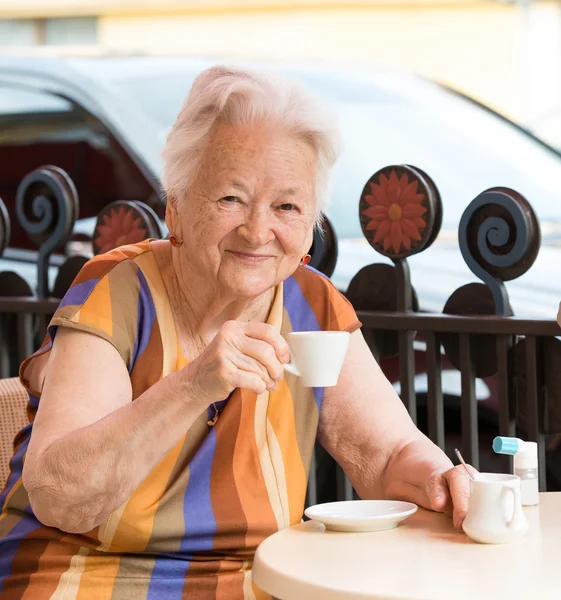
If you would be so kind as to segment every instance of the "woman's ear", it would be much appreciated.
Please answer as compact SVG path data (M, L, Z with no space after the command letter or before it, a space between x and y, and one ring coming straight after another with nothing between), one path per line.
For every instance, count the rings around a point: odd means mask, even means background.
M165 216L166 225L170 233L172 233L179 237L181 233L177 230L180 228L180 222L177 209L177 201L176 197L171 194L168 194L167 199L166 211Z

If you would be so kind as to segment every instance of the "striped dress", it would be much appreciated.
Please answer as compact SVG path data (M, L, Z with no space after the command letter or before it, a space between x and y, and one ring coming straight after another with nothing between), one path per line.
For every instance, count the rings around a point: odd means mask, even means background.
M206 425L213 412L201 416L118 510L92 531L77 536L44 526L35 518L22 482L22 468L40 398L42 375L38 373L37 357L50 351L57 327L71 327L103 337L116 347L129 370L134 399L167 374L184 367L188 362L181 352L168 297L149 240L98 256L84 266L55 313L42 347L21 366L21 378L29 393L29 424L16 436L10 476L0 498L0 600L178 600L182 599L231 600L269 597L251 583L251 567L256 548L266 537L301 520L322 400L323 388L303 388L296 377L287 374L276 391L260 395L238 388L220 406L221 414L214 428ZM310 268L301 267L277 289L268 320L284 337L291 331L316 330L354 330L360 326L353 308L328 280Z

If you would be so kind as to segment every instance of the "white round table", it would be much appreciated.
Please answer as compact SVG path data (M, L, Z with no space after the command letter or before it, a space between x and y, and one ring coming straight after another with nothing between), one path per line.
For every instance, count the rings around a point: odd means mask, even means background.
M450 519L444 515L420 509L395 529L369 533L344 533L327 531L323 525L310 520L279 532L266 539L257 549L253 569L253 579L256 585L279 600L501 600L559 600L561 596L561 493L540 493L540 506L523 508L531 526L528 534L516 542L506 545L483 545L473 542L463 533L455 530Z

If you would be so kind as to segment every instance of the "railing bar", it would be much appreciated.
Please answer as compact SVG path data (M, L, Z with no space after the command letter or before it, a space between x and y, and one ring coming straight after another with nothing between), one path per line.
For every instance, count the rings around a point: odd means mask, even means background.
M24 356L22 360L28 357L32 354L34 350L33 323L35 315L29 313L25 313L19 316L23 320L24 342ZM44 318L44 315L40 316Z
M415 367L415 361L413 345L414 337L414 332L410 331L401 331L398 333L399 345L399 364L400 370L401 398L405 405L413 422L417 423L417 405L414 385Z
M337 495L337 499L341 501L346 501L353 500L353 489L352 485L346 476L343 470L339 464L336 464L336 475Z
M59 306L61 299L51 298L40 299L32 297L0 297L0 313L20 313L53 314Z
M317 467L316 455L315 448L312 455L309 474L307 491L306 500L306 506L312 506L317 504L317 475L316 471Z
M7 315L3 314L0 314L0 378L6 378L10 377L10 362L8 338L7 329L8 331Z
M444 433L444 415L443 406L442 383L441 354L440 341L437 337L434 332L426 332L425 336L427 347L427 368L428 390L427 404L428 418L428 431L430 439L442 449L444 450L445 446Z
M475 392L475 381L473 361L470 338L469 334L462 333L459 337L460 349L461 385L462 389L461 396L462 447L465 459L476 468L479 469L478 427L477 416L477 404Z
M46 334L47 330L47 325L48 323L46 314L39 314L35 316L36 320L36 324L37 330L39 334L39 343L41 343Z
M408 330L415 331L433 331L439 333L469 333L475 331L483 331L490 335L499 335L503 334L514 335L561 336L561 329L554 319L526 319L515 317L459 315L454 315L427 313L376 311L368 311L358 310L357 315L365 327L370 327L374 329L400 331Z
M515 437L516 433L514 414L511 409L511 400L514 390L511 386L511 377L512 373L511 362L511 353L512 341L509 336L498 336L496 340L497 366L498 391L499 409L499 435L509 437ZM513 460L511 455L501 455L501 460L502 468L505 473L512 473L513 465Z
M28 316L24 313L20 313L22 314L17 314L15 319L17 340L16 339L17 349L17 358L18 364L22 363L26 356L26 349L29 345L26 340L26 336L30 333L26 330L26 326L25 317Z
M546 491L546 472L545 449L545 439L542 418L542 412L540 409L538 359L538 344L535 336L527 336L525 342L526 393L526 405L528 432L527 431L529 441L534 441L538 443L538 455L539 485L540 491Z

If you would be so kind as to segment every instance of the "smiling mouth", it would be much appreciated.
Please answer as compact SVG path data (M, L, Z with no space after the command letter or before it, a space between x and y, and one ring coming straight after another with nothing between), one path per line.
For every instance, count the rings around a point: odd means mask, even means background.
M265 255L248 253L240 252L229 250L229 253L246 262L259 263L266 261L273 257L270 255Z

